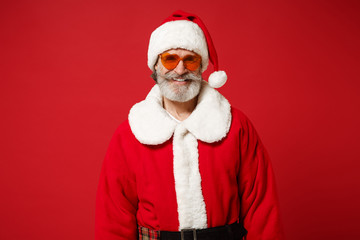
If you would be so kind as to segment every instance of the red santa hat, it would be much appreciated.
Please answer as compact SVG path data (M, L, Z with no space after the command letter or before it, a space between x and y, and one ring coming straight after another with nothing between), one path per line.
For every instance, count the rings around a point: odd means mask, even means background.
M218 88L224 85L227 79L227 74L223 71L218 71L218 61L217 54L210 35L205 26L198 16L179 10L176 11L162 23L163 24L156 29L151 34L148 51L148 65L151 70L154 71L154 67L158 59L158 55L170 49L182 48L199 54L202 58L201 72L203 72L207 69L209 60L213 65L215 71L210 74L208 81L210 86L214 88Z

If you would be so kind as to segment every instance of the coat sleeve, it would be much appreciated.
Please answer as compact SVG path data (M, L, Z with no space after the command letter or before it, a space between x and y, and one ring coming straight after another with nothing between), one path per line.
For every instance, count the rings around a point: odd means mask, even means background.
M246 117L241 121L242 127L240 134L241 152L239 182L241 207L240 218L245 228L248 232L244 239L247 240L283 240L284 238L282 225L280 221L278 202L275 183L273 172L268 154L250 120Z
M137 228L136 215L138 200L136 190L135 176L128 163L124 152L124 148L121 142L120 134L115 133L111 141L103 163L99 181L96 199L95 235L95 240L133 240L137 239Z

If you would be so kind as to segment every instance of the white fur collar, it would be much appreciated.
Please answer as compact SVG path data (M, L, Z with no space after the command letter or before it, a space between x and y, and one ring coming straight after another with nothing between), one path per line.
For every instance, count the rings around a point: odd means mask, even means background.
M175 130L176 124L181 124L199 140L209 143L219 141L227 135L231 124L231 110L230 105L226 98L221 95L218 91L210 87L206 81L203 81L201 90L199 96L197 106L188 118L180 123L176 123L167 113L163 107L162 96L159 88L157 84L153 87L147 96L146 99L134 105L131 109L128 118L131 129L136 138L143 144L155 145L163 143L171 138Z

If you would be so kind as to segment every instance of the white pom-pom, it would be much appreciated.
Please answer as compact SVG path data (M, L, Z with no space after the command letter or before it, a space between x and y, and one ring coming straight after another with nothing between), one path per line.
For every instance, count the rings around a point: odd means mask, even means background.
M227 76L225 72L223 71L214 71L209 77L208 81L210 86L214 88L219 88L223 86L226 82L227 80Z

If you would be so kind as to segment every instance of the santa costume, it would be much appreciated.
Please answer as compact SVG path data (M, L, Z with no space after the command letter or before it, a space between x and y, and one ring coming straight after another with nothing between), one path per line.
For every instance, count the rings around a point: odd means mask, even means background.
M206 229L238 223L242 228L244 240L268 240L283 239L274 179L269 157L255 129L244 113L231 106L227 99L213 88L223 86L226 80L226 74L218 69L216 52L206 28L196 15L177 11L152 33L148 54L148 65L153 71L159 54L170 49L179 48L190 50L202 56L201 72L206 70L209 60L213 63L215 71L210 77L209 83L203 80L196 107L187 119L180 122L170 116L163 106L163 98L159 86L155 84L145 99L132 107L127 120L120 125L113 136L103 163L97 194L96 211L96 240L135 240L149 232L147 239L160 239L162 231L177 232L186 229Z

